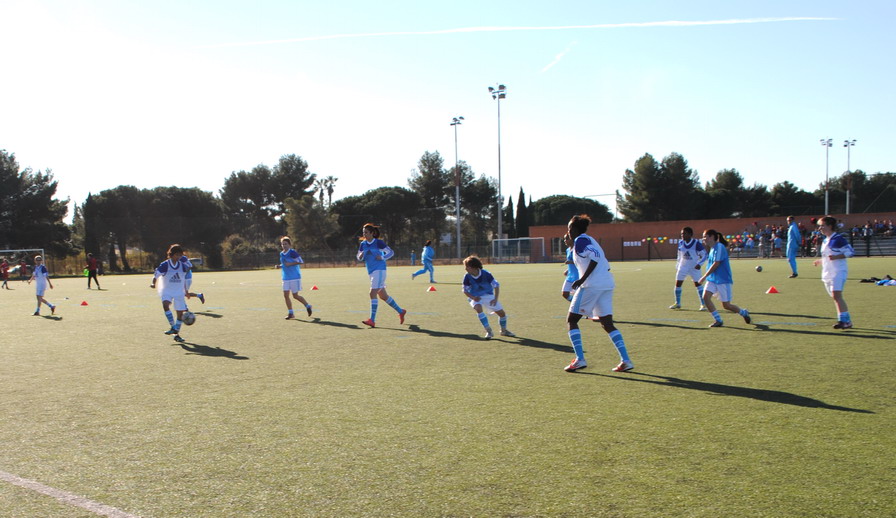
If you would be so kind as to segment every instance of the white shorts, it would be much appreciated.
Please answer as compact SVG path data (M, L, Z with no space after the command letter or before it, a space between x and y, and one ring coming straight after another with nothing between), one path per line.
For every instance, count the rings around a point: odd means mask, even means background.
M296 293L302 290L301 279L293 279L289 280L282 280L282 288L284 292Z
M568 280L563 283L562 292L573 292L572 285L574 281L568 281Z
M179 311L185 311L187 307L185 300L185 296L183 292L181 292L174 294L163 292L161 295L162 300L171 302L174 310Z
M582 315L590 318L611 315L613 312L612 302L614 290L610 289L580 288L575 291L569 308L569 313Z
M45 281L36 281L36 295L40 297L43 297L45 293L48 286L48 283Z
M832 296L834 291L838 291L842 292L845 286L847 278L846 273L841 275L837 275L832 279L827 280L823 279L822 281L829 295Z
M369 274L370 282L370 289L375 290L382 289L386 287L385 280L386 282L386 270L377 270Z
M469 304L474 308L478 305L482 306L483 311L489 311L493 313L496 312L501 311L504 309L500 301L496 301L494 298L494 295L481 295L479 301L475 301L472 299L468 299Z
M707 281L705 285L704 292L708 292L718 297L721 302L729 302L732 300L733 290L733 284L717 284Z
M701 270L696 267L688 269L678 269L676 275L676 281L684 281L689 275L695 283L702 275Z

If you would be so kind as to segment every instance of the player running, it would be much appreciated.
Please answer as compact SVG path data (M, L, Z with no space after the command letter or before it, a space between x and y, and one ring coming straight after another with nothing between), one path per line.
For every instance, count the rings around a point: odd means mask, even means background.
M288 310L288 315L284 318L288 320L295 318L291 299L290 295L298 301L303 304L309 317L312 315L312 307L305 298L298 294L302 289L300 265L303 264L303 260L296 250L292 248L290 237L283 236L280 241L282 250L280 254L280 263L274 267L281 269L282 286L285 303Z
M572 283L573 294L567 320L569 337L576 355L572 361L564 370L569 373L588 367L584 356L581 333L578 324L583 315L590 317L599 317L599 321L617 349L621 362L611 371L622 372L633 370L635 366L630 359L621 333L613 324L612 311L612 302L615 285L614 277L610 270L610 265L602 249L595 239L586 233L591 220L588 215L575 215L568 223L569 236L573 239L573 259L579 274L579 279Z
M500 291L500 286L491 273L483 269L483 264L477 256L472 255L464 259L463 263L466 271L463 281L463 292L468 298L469 303L477 313L478 318L486 332L484 339L493 339L493 332L483 308L487 308L499 316L500 336L512 337L516 335L507 329L507 318L506 313L498 299Z
M700 267L707 257L706 249L700 241L693 238L693 228L685 226L680 232L681 238L678 243L678 251L676 281L674 292L675 302L669 309L681 309L682 284L689 275L695 286L700 303L699 311L706 311L703 301L703 289L697 281L701 274Z
M165 334L172 335L174 340L178 342L185 341L179 334L183 321L183 315L187 308L185 300L186 293L184 279L186 271L193 266L188 260L182 263L183 249L179 244L172 244L167 253L168 258L156 268L150 287L155 289L159 278L162 279L158 290L162 303L164 313L171 327ZM172 304L176 313L176 320L171 311Z
M709 250L707 268L706 272L697 282L701 285L704 281L708 281L704 287L703 298L704 304L711 313L715 321L708 327L723 327L723 321L712 301L713 295L717 295L726 310L740 314L748 325L752 322L748 311L739 307L731 302L733 291L733 281L727 248L727 241L720 233L712 229L704 230L703 237L705 247Z
M434 269L433 262L435 254L434 250L431 245L431 240L427 240L421 252L422 268L416 272L412 274L412 281L417 276L429 272L430 283L437 283L434 280Z
M838 321L833 325L834 329L849 329L853 327L850 314L842 293L844 288L848 273L848 267L846 259L855 255L852 247L844 236L836 232L837 222L835 218L827 216L817 220L820 230L825 237L821 249L821 259L817 259L813 262L814 266L822 266L821 278L829 295L833 298L838 315Z
M394 252L383 240L379 239L380 233L379 227L371 223L366 223L362 229L363 238L360 242L356 260L365 262L370 281L370 318L361 322L371 328L375 327L375 323L378 306L377 296L384 301L398 313L400 324L403 324L407 311L401 308L393 298L387 294L385 282L386 278L386 261L394 256Z

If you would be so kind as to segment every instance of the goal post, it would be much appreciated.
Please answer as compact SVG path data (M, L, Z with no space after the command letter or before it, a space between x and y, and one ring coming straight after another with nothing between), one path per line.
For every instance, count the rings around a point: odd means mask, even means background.
M28 268L33 268L33 257L40 254L44 259L46 265L46 258L45 249L0 249L0 264L4 259L8 261L10 275L22 275L19 269L19 262L24 259L26 263L26 268L25 275L28 275Z
M492 240L492 262L501 263L523 263L546 262L550 259L545 248L543 237L526 238L496 239Z

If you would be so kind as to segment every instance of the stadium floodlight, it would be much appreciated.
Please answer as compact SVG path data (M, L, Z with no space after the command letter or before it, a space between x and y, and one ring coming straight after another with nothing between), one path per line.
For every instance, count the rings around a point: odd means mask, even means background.
M846 200L846 215L849 215L850 211L850 191L852 181L850 159L851 152L850 154L851 147L855 146L857 140L853 139L844 140L844 145L847 149L848 155L847 179Z
M498 201L498 232L497 239L503 238L502 211L503 213L503 199L501 187L501 146L500 101L506 98L506 86L498 83L497 88L490 86L488 88L493 100L497 100L498 132L498 191L497 195Z
M820 144L826 148L826 167L824 188L825 198L825 208L824 212L826 216L829 215L829 185L828 187L829 179L829 150L832 145L832 141L831 137L826 139L820 139Z
M460 190L461 176L459 168L458 153L457 126L461 125L464 118L463 116L458 116L453 118L450 125L454 127L455 153L455 183L456 205L456 246L458 259L461 259L461 223L460 200Z

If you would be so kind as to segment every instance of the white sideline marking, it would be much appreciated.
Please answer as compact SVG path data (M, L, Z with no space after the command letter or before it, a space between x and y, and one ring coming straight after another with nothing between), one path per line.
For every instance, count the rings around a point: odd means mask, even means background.
M32 480L22 478L7 472L0 470L0 480L8 482L14 485L40 493L51 497L62 503L81 508L99 515L115 518L140 518L136 515L130 514L113 507L95 502L68 492L53 488Z

